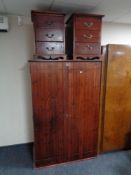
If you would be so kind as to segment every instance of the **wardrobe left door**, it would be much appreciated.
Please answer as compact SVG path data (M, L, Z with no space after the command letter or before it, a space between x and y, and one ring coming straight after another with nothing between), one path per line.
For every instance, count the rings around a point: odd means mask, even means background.
M47 165L49 165L62 162L64 161L64 126L64 91L64 72L63 67L64 67L62 62L31 62L30 65L31 74L32 88L33 111L34 125L34 135L35 139L34 144L34 153L35 167L41 167Z

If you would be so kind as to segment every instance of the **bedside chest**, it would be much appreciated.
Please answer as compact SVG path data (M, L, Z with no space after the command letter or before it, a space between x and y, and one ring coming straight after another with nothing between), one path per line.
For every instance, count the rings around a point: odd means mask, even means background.
M88 60L99 59L99 58L101 54L101 24L103 15L82 14L73 14L69 19L67 22L67 27L66 31L67 39L67 44L66 51L68 56L71 57L76 60L78 59L83 60Z
M35 37L35 52L37 56L47 60L50 59L64 59L65 57L65 35L64 18L65 14L50 12L42 12L32 11L31 16L32 14L32 20L34 25Z

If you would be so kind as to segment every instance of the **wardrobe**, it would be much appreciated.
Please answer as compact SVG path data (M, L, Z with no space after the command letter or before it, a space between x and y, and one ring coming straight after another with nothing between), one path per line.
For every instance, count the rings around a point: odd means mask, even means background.
M75 18L74 24L81 21L82 30L79 32L84 32L80 38L78 44L82 44L81 58L77 59L72 52L72 56L67 53L66 57L64 48L73 47L78 42L72 43L67 41L72 37L76 38L79 34L72 34L72 36L66 33L66 43L64 38L65 32L64 15L59 13L45 12L40 12L32 11L32 18L34 26L35 36L35 43L36 49L32 60L30 60L30 67L32 87L33 118L34 120L34 135L35 139L34 144L34 167L40 167L76 160L93 157L97 155L98 143L99 114L101 78L102 62L100 55L100 38L95 37L96 35L100 36L102 16L90 15L74 14ZM89 33L97 26L97 30L95 31L95 35ZM67 21L67 25L66 32L70 28ZM93 50L96 50L95 57L93 53ZM83 42L84 36L88 37ZM97 41L97 48L95 49L96 43ZM77 33L80 30L76 29ZM73 26L71 26L71 27L73 31Z
M104 86L103 90L102 115L101 113L102 118L101 133L101 152L113 151L117 150L126 149L130 149L131 147L131 46L129 45L123 45L111 44L104 47L104 52L103 56L105 64L103 74L104 78L103 85Z
M45 165L53 164L96 156L97 152L98 127L99 121L99 104L100 86L101 66L101 62L72 62L68 61L64 62L36 62L34 61L30 63L31 69L32 89L34 118L35 140L34 147L35 145L35 166L38 167Z

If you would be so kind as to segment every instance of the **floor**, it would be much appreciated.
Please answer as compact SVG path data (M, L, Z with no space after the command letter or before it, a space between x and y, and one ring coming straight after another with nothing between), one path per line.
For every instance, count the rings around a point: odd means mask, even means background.
M124 151L109 153L104 154L100 155L93 159L74 162L55 166L48 167L40 169L33 169L32 166L32 145L30 144L24 144L22 145L13 146L5 147L1 147L0 150L0 175L131 175L131 151Z

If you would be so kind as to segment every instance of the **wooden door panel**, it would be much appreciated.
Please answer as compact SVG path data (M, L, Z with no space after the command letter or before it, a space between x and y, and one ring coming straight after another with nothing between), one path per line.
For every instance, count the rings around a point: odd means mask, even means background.
M63 116L64 111L63 104L63 96L64 92L63 83L63 70L58 68L62 67L62 65L57 63L56 65L51 63L32 63L31 66L32 80L33 102L34 115L35 135L35 158L36 160L40 160L48 158L49 159L50 157L52 161L57 160L62 156L63 152L63 121L64 123Z
M109 45L107 49L108 53L107 75L106 86L105 106L104 115L104 122L103 139L102 150L105 151L118 150L120 149L131 148L131 55L131 50L130 46L122 45Z
M68 84L66 83L67 88L68 92L67 93L66 100L68 103L66 106L67 116L65 119L65 123L67 123L66 127L67 131L66 140L68 140L67 144L69 157L71 159L76 159L76 157L80 159L85 157L92 156L96 155L97 151L97 141L98 133L99 111L99 100L100 86L101 64L100 62L96 63L92 62L77 62L79 63L74 63L72 68L67 68L67 77L65 77L65 81L67 80Z
M97 146L98 129L99 115L99 104L100 84L101 66L101 62L96 63L90 62L87 63L79 63L83 65L79 65L78 63L75 63L77 68L78 69L74 69L74 93L74 116L75 122L79 124L79 129L77 137L79 141L79 151L81 158L85 154L89 155L87 154L90 152L94 152L94 156L96 154Z

